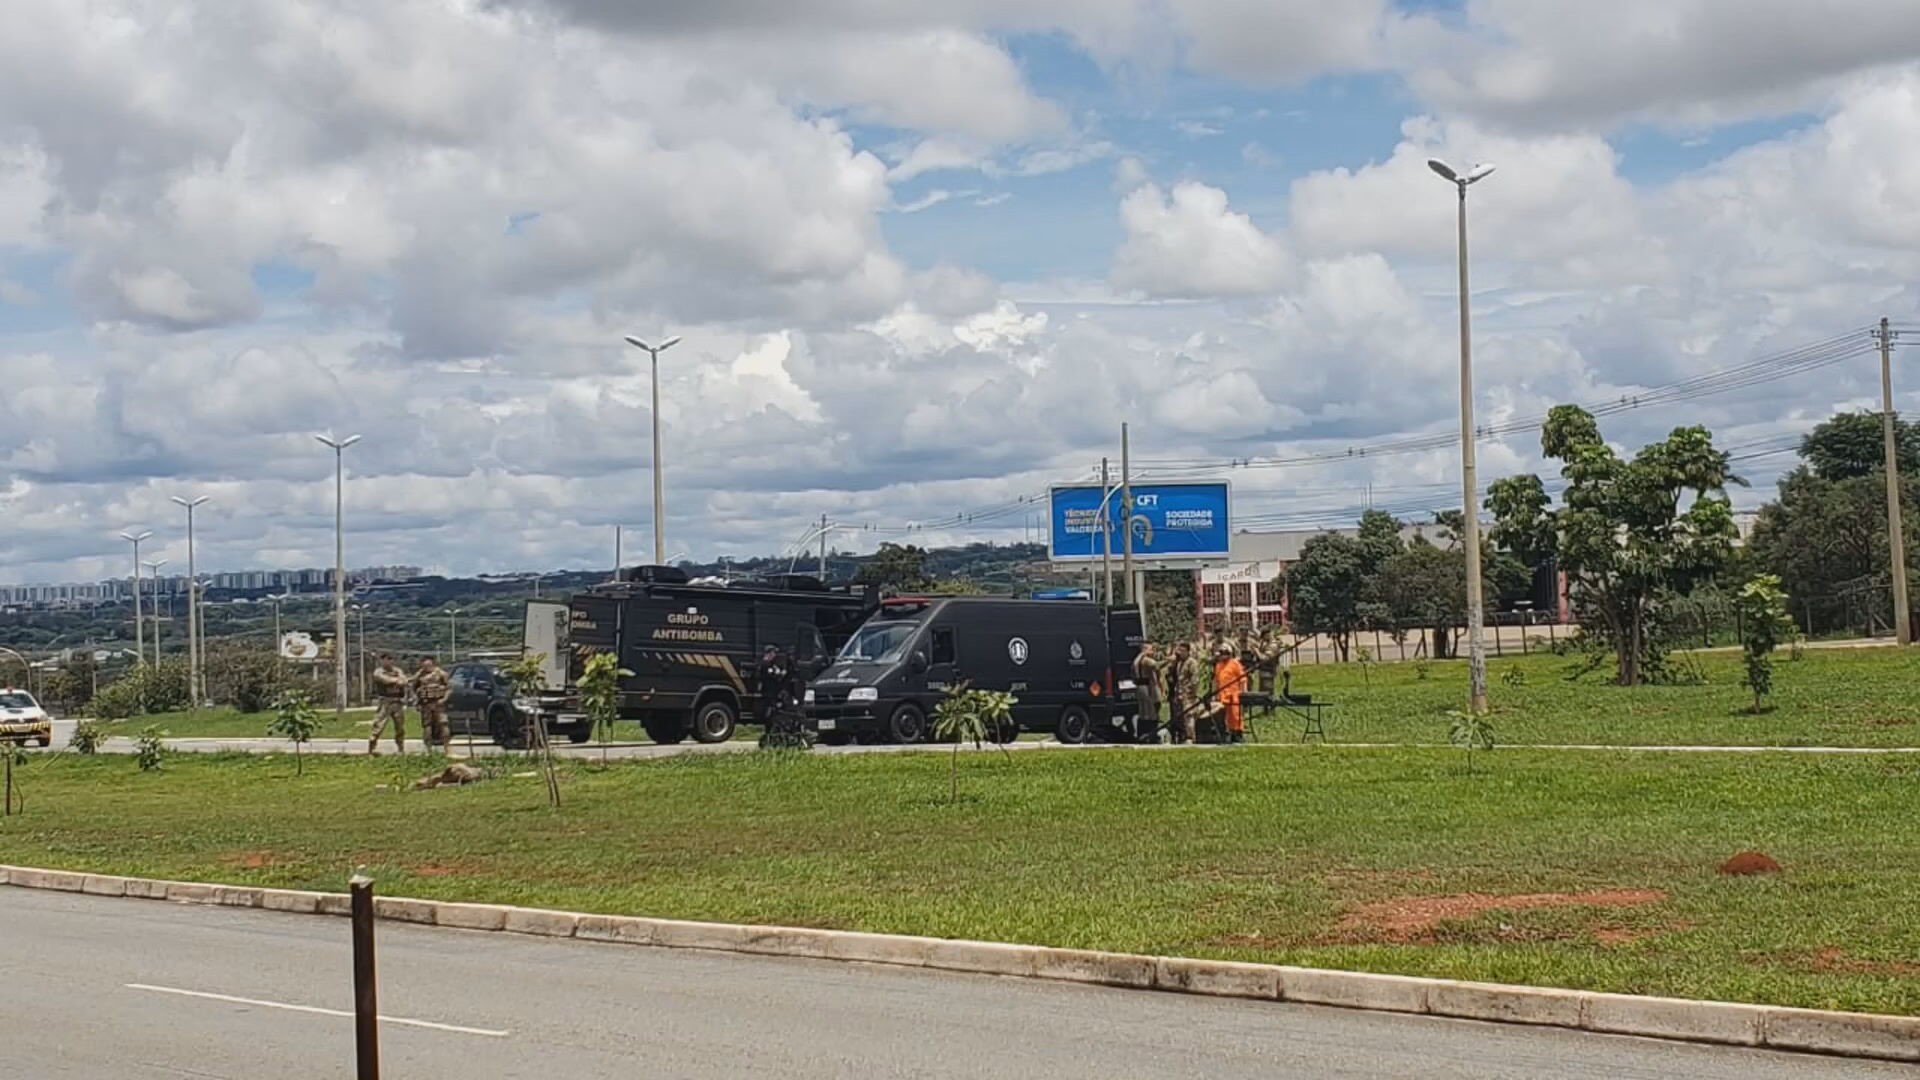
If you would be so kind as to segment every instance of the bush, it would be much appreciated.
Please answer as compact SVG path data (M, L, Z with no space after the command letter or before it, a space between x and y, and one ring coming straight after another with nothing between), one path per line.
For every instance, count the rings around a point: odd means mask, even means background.
M162 766L162 760L165 752L164 733L155 725L149 725L140 732L136 747L136 758L139 769L144 772L159 770Z
M209 696L214 700L232 705L241 712L258 713L271 707L290 682L284 663L271 651L228 646L211 651L206 659L204 671Z
M94 718L104 720L121 720L143 714L172 711L185 708L189 702L187 669L184 664L173 661L165 661L158 665L149 665L136 668L112 683L102 687L92 700Z
M145 712L138 682L134 677L128 676L101 688L92 701L92 714L97 719L107 721L123 720Z
M70 736L69 747L84 755L95 755L107 736L105 728L95 721L82 721L76 725Z

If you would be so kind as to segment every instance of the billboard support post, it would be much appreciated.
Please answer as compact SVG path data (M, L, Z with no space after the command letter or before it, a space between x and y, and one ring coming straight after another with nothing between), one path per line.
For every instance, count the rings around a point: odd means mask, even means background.
M1124 421L1121 425L1121 520L1123 532L1123 578L1129 600L1138 602L1138 584L1134 576L1132 530L1132 518L1133 512L1130 468L1129 427Z
M1101 498L1096 523L1101 532L1102 544L1102 573L1104 594L1101 601L1110 608L1113 602L1113 578L1111 562L1111 537L1109 499L1111 493L1108 460L1104 456L1101 465Z

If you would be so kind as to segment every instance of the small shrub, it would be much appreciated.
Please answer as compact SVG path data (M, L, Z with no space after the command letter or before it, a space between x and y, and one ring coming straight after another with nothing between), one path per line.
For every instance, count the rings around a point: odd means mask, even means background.
M140 731L136 746L136 759L139 769L144 772L157 771L162 767L162 760L166 749L164 742L165 733L156 725L148 725Z
M633 672L620 666L614 654L602 652L588 658L578 681L582 708L598 734L602 750L602 764L606 763L607 745L618 717L619 687L620 679L633 676Z
M954 747L950 762L950 801L957 801L957 769L958 753L962 743L971 742L978 748L996 734L1006 731L1013 723L1011 712L1018 699L1010 693L971 689L962 681L934 709L933 725L936 738L953 741Z
M133 676L129 676L103 687L93 698L91 711L96 719L106 721L124 720L145 711L138 686Z
M1432 669L1432 662L1422 659L1414 662L1413 667L1417 680L1422 681L1429 679Z
M319 726L319 717L309 694L301 690L290 690L281 694L276 703L276 715L268 726L268 734L286 738L293 743L296 760L296 775L303 775L302 745L310 740Z
M1743 654L1745 673L1743 684L1753 692L1753 713L1763 712L1764 699L1771 692L1773 668L1772 654L1782 639L1793 639L1794 628L1786 606L1786 596L1777 575L1761 574L1748 581L1736 594L1735 605L1741 616L1744 633Z
M1521 687L1526 685L1526 676L1524 670L1517 666L1510 666L1503 670L1501 677L1502 683L1509 687Z
M1474 750L1491 751L1495 745L1495 731L1489 716L1467 710L1451 710L1448 737L1449 743L1465 752L1467 775L1473 775L1472 756Z
M96 721L88 720L78 723L71 734L68 745L78 753L91 756L97 754L107 735L105 727Z

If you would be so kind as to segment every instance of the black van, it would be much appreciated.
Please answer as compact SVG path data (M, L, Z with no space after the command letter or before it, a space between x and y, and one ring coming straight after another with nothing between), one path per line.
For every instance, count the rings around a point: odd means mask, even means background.
M1021 730L1052 732L1063 742L1131 739L1135 705L1131 667L1142 640L1140 614L1132 608L1104 611L1094 603L974 597L898 597L885 600L812 683L806 699L809 723L828 745L860 740L917 743L931 737L930 714L944 695L958 684L1015 694L1014 728L995 736L1008 742Z
M708 743L730 740L741 717L752 717L758 706L758 671L762 650L769 644L790 656L798 673L809 678L820 671L875 607L868 591L831 590L813 578L795 575L724 585L690 584L684 572L672 567L637 567L622 574L623 580L589 588L569 598L562 641L549 645L566 656L566 687L540 695L539 710L562 726L579 708L577 684L588 656L610 651L631 674L620 681L619 716L639 720L650 738L659 743L678 743L689 737ZM529 617L529 649L537 648L531 632L542 621Z

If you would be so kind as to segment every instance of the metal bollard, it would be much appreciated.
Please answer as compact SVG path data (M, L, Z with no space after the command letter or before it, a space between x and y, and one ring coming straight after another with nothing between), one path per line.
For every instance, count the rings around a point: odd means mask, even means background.
M357 1058L357 1080L379 1080L377 977L375 957L373 880L363 873L356 873L350 881L351 912Z

